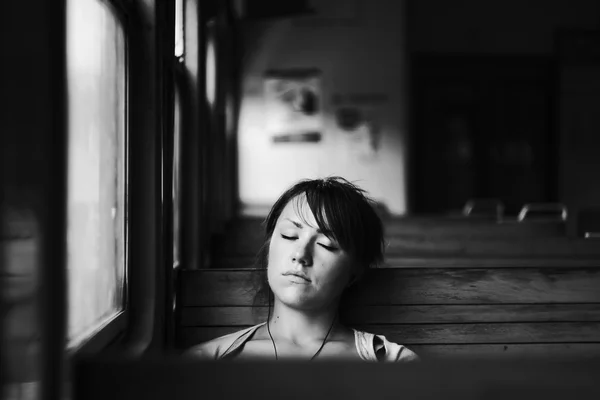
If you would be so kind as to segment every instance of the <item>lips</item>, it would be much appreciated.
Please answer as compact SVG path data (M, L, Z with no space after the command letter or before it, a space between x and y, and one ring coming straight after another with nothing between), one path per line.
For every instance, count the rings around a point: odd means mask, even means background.
M293 276L304 280L307 282L311 282L311 280L305 275L301 273L297 272L286 272L281 275L286 276Z

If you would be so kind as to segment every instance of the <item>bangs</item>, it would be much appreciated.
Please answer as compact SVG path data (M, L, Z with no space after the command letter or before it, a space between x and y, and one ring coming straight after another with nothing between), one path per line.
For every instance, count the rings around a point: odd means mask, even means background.
M302 219L304 223L308 224L305 217L306 213L306 205L310 209L321 232L328 237L336 241L342 249L354 255L361 246L360 240L352 240L357 238L364 229L359 208L357 202L352 200L347 194L337 188L330 186L325 182L320 185L308 188L294 199L294 208L298 216Z

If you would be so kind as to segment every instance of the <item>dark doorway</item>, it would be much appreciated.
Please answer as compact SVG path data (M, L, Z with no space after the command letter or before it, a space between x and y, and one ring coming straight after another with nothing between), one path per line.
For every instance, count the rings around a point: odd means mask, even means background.
M555 158L552 117L553 64L549 58L510 56L423 56L414 56L413 70L414 138L414 210L418 213L434 214L454 212L461 209L468 200L474 198L496 198L504 202L506 213L515 214L525 202L550 202L555 198L553 162Z

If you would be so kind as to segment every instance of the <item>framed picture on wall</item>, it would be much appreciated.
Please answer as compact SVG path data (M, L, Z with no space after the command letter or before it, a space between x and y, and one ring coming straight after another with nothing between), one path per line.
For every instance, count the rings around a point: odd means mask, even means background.
M270 70L265 73L264 82L265 115L266 125L266 131L273 143L319 142L321 140L323 124L321 80L321 72L317 69L288 69L284 70Z

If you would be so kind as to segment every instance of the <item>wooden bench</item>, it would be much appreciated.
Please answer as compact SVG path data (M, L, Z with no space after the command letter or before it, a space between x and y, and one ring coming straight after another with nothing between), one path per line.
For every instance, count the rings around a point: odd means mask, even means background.
M352 303L342 308L342 316L348 324L359 329L385 335L391 340L406 345L424 357L435 356L533 358L541 357L558 358L595 358L600 356L600 263L592 267L581 267L566 264L558 267L536 266L521 267L517 264L510 267L467 268L463 267L441 268L383 268L372 270L369 276L352 290ZM252 283L263 270L247 269L208 269L191 271L181 271L177 337L179 347L183 348L265 321L267 314L266 304L252 306L254 291Z
M438 243L443 247L446 241L480 241L493 243L512 241L522 239L565 239L566 232L564 222L518 222L514 219L498 223L485 220L475 220L468 218L401 217L388 219L384 221L385 234L388 239L408 245L413 242L418 244L423 242ZM264 242L262 224L262 219L247 218L230 221L226 230L222 235L215 235L213 242L212 251L216 257L233 255L251 257L257 252Z
M392 217L382 220L386 233L391 234L412 235L425 233L430 236L474 236L497 237L518 235L523 236L552 237L565 236L565 223L561 221L548 221L538 222L519 221L516 217L506 218L499 222L460 216L454 217L432 216L406 216L404 217ZM262 223L265 218L235 218L227 223L227 234L244 236L249 234L262 236Z
M475 266L486 267L519 265L520 266L560 266L564 265L579 266L591 266L600 265L600 243L598 239L542 238L518 238L488 239L484 238L468 239L457 237L433 238L392 236L387 238L384 265L391 267L405 267L436 266L440 267L463 266L471 267ZM251 253L237 247L234 239L230 239L229 252L213 252L212 268L255 268L254 262L257 250Z
M489 259L496 260L529 259L529 265L560 265L576 256L584 255L588 259L600 260L600 246L587 240L566 238L564 222L518 222L514 220L500 223L462 218L401 217L385 220L386 250L386 264L392 266L411 266L425 264L443 266L455 261L461 264L486 266ZM254 268L254 259L264 240L261 219L239 219L230 222L226 233L213 237L211 268Z

